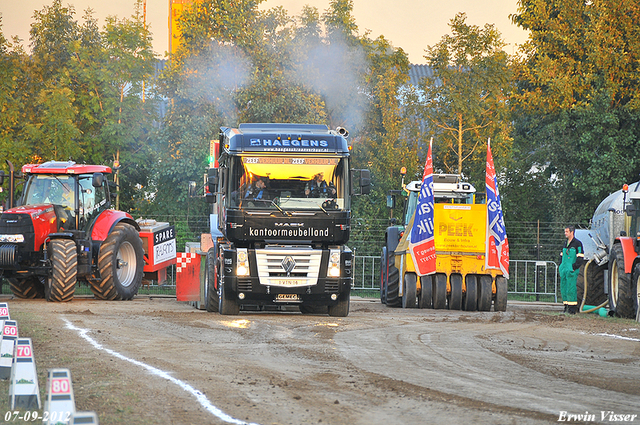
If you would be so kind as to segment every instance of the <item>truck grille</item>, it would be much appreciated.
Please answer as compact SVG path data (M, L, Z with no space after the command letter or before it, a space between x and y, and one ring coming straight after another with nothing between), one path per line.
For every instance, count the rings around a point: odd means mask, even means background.
M309 249L283 248L269 248L255 250L259 280L262 285L289 287L312 286L317 284L322 256L322 251Z

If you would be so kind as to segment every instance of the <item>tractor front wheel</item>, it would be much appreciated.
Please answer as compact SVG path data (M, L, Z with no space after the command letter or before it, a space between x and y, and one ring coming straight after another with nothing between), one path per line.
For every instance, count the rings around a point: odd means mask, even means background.
M136 295L140 286L143 274L143 257L144 253L141 239L134 227L125 223L118 223L101 246L98 258L98 264L101 280L98 284L92 286L92 291L98 298L110 300L130 300Z
M77 250L76 243L72 240L62 239L58 239L50 242L48 250L50 254L51 270L51 274L48 278L45 287L45 297L47 301L66 302L73 300L77 277Z

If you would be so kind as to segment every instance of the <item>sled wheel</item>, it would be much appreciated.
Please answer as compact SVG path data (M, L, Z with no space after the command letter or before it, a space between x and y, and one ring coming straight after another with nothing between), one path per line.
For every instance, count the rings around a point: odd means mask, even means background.
M496 285L496 293L494 303L494 311L506 311L507 303L508 287L508 283L507 279L503 276L497 276L495 281Z
M463 301L463 309L466 311L477 311L477 287L478 285L477 280L477 276L473 275L467 275L465 278L466 290Z
M432 308L432 303L433 281L433 275L428 275L426 276L421 276L420 279L421 285L421 289L418 293L418 308L424 309L425 308Z
M449 296L449 301L448 306L450 310L462 310L462 276L458 274L452 274L450 277L451 292Z
M446 309L447 293L446 275L438 272L435 276L433 284L433 309Z
M399 298L399 270L393 265L389 265L389 274L387 282L386 299L386 304L391 307L397 307L401 305L401 301Z
M479 277L478 292L478 298L477 307L478 311L490 311L491 307L492 299L492 275L482 275Z
M402 301L402 308L415 308L416 306L417 277L415 273L405 273L404 278L404 283Z

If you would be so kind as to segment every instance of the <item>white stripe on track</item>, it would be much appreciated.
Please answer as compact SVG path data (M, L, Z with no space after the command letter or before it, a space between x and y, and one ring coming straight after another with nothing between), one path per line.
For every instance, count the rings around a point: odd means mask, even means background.
M73 330L78 332L79 336L86 340L95 348L103 351L117 358L128 362L147 370L152 374L165 379L177 385L187 392L194 396L203 407L212 414L221 420L228 423L239 425L258 425L253 423L249 423L232 417L213 405L202 392L194 388L190 385L180 380L173 377L167 372L161 370L131 358L125 356L113 350L104 347L88 335L90 330L79 328L74 325L65 318L63 318L67 329Z

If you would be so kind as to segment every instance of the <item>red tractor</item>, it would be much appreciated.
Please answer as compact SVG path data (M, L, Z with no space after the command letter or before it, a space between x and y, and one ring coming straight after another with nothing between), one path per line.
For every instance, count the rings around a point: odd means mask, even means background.
M0 275L7 280L14 295L19 298L32 298L43 297L50 301L70 301L73 297L77 282L87 283L97 298L108 300L129 300L137 294L143 276L144 258L143 244L139 234L139 226L129 213L111 209L109 187L106 176L112 172L110 167L99 165L80 165L73 162L61 162L51 161L43 164L30 164L22 166L22 173L14 172L10 162L10 191L6 209L0 217ZM14 177L25 176L24 187L17 206L13 207ZM0 186L4 181L5 174L0 172Z

